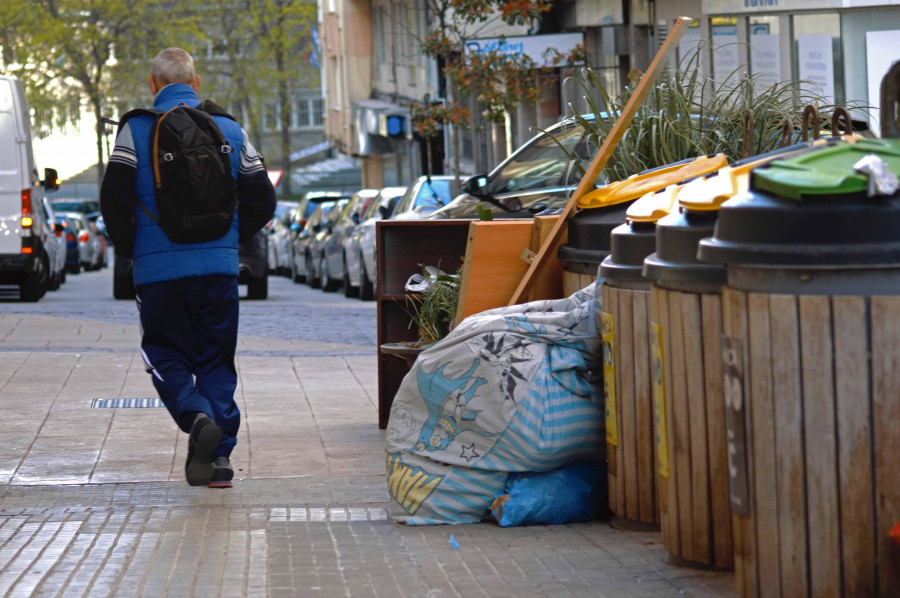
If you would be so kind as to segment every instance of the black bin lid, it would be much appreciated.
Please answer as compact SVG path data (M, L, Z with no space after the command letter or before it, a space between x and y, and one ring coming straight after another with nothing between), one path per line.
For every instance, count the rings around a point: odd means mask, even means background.
M611 234L614 229L625 222L627 210L632 201L610 206L583 209L568 221L568 238L567 243L559 248L558 257L563 260L571 261L601 263L605 257L609 255L611 248Z
M900 265L900 194L868 197L868 177L853 170L853 165L866 155L875 154L887 163L891 172L900 173L900 140L890 139L845 143L806 153L790 159L774 161L768 167L754 170L751 176L751 190L721 205L713 237L700 241L699 257L703 262L768 267L887 266Z
M600 276L613 283L651 282L643 276L643 263L645 258L655 251L655 223L629 221L614 229L611 234L611 253L600 265Z
M643 268L643 275L663 287L695 292L715 292L726 280L726 271L723 265L702 263L697 257L698 244L702 239L712 236L718 212L690 212L682 209L659 220L656 227L656 251L645 258Z

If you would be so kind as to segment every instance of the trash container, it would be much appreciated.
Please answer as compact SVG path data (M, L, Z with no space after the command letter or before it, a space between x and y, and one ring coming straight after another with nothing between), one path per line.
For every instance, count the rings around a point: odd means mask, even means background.
M580 212L568 220L568 242L559 248L558 257L566 262L563 272L563 288L566 297L596 280L599 266L610 253L610 237L613 229L625 222L627 209L634 201L648 194L662 189L671 184L714 171L727 164L727 159L722 153L710 156L702 156L643 171L620 181L612 182L589 193L578 200Z
M611 232L611 253L601 264L599 271L602 310L597 319L603 347L603 368L610 508L617 522L627 527L642 529L659 529L659 500L656 476L655 441L656 428L653 418L651 380L650 280L642 275L643 259L655 250L655 222L669 211L671 192L663 199L652 193L634 203L628 211L628 221Z
M733 568L732 524L729 506L724 404L722 392L721 353L721 287L726 278L724 266L699 263L696 256L699 239L712 236L717 211L690 211L682 208L659 220L656 227L656 252L645 258L643 273L653 282L650 303L651 355L655 420L658 427L656 443L661 525L664 546L672 564L728 569Z
M828 142L816 141L785 148L728 165L713 174L686 182L677 193L678 209L656 222L656 251L644 260L643 275L654 282L651 292L651 323L654 411L659 428L656 447L663 542L671 563L709 568L733 569L732 520L729 503L724 404L721 361L721 288L727 279L724 265L703 263L696 259L699 241L712 235L721 203L748 189L750 171L777 158L791 156Z
M750 191L721 205L713 237L700 241L699 258L706 263L726 264L727 280L722 299L722 352L730 500L733 515L736 583L742 596L900 596L900 546L891 541L889 531L900 519L900 480L895 463L900 448L900 289L900 194L889 185L853 170L859 160L873 153L894 173L900 172L900 141L893 139L842 143L772 163L752 172Z

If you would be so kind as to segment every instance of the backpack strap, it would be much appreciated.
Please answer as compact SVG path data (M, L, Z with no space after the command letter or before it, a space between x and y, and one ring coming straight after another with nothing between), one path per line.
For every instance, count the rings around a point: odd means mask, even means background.
M220 106L211 100L207 99L199 103L195 108L195 109L203 111L213 116L221 116L237 122L235 118L227 112Z

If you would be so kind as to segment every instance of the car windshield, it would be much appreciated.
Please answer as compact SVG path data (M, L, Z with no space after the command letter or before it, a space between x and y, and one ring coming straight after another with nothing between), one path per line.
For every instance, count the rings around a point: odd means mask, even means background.
M50 201L54 211L59 211L87 213L100 212L100 205L97 201L74 199L56 199Z
M432 179L430 182L426 180L420 187L412 206L412 209L421 208L436 208L441 207L450 202L450 183L453 181Z
M539 135L531 145L524 148L490 178L485 191L492 195L538 188L542 188L567 185L571 183L565 178L572 178L569 166L570 159L566 150L579 156L585 155L584 146L585 129L579 122L560 128L555 134L560 143L550 135Z

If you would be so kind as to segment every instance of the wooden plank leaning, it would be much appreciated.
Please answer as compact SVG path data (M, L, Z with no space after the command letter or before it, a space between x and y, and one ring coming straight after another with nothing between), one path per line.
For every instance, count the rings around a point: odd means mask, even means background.
M563 227L574 213L578 200L589 191L593 189L594 182L608 161L613 151L629 126L638 108L645 100L663 67L669 51L677 44L693 19L686 17L680 17L675 19L673 26L666 39L637 85L633 94L625 106L578 185L566 204L559 218L542 246L535 256L528 269L512 296L508 305L515 305L521 302L537 273L541 269L548 258Z

